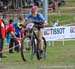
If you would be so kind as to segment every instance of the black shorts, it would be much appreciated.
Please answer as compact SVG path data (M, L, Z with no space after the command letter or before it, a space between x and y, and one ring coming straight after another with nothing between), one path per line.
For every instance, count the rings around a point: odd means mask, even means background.
M39 30L43 28L43 25L39 24L35 24L35 27Z

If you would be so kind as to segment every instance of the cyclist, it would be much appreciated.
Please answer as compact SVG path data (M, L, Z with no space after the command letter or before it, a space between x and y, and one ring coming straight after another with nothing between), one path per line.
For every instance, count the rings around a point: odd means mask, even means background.
M38 25L38 29L37 27L38 31L38 35L40 42L41 54L43 51L43 42L42 38L43 34L42 30L43 26L49 25L48 24L44 17L41 13L37 12L39 11L39 8L37 6L33 6L31 9L31 11L28 15L27 14L26 21L31 20L33 23Z

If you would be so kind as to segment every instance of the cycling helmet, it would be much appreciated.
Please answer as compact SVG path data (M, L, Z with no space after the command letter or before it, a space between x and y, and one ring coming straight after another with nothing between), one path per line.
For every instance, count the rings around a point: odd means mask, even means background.
M31 9L31 12L32 14L38 11L38 7L37 6L33 6Z

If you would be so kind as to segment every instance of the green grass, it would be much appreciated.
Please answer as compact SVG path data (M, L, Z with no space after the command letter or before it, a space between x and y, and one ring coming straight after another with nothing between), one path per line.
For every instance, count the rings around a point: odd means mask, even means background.
M73 16L61 15L57 15L55 16L49 15L49 23L52 27L53 22L57 20L58 18L59 24L60 25L68 24L75 23L75 19L74 21L75 17L75 16L71 15Z
M55 41L54 46L53 48L51 43L50 47L47 43L47 56L46 60L42 60L38 61L35 57L35 59L32 60L34 61L23 62L21 58L20 53L16 53L16 52L12 54L5 53L7 56L7 58L5 58L1 59L0 63L0 67L2 67L4 69L13 69L11 68L18 69L22 69L20 68L24 69L28 69L26 68L31 69L38 69L36 68L40 69L41 67L48 66L74 66L75 64L75 41L65 41L65 45L63 47L61 40L60 42L56 42ZM50 67L49 69L51 69Z
M75 7L75 1L73 0L66 0L68 1L66 5L66 6L70 7L74 6L72 7Z

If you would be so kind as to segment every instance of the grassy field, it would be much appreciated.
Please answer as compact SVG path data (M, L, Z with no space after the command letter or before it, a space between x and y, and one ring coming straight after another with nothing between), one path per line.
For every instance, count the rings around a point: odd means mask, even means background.
M70 16L64 15L58 15L52 16L54 15L49 15L49 22L50 26L52 26L54 21L56 21L58 18L59 24L60 25L71 24L71 23L75 24L75 16L74 15Z
M75 41L65 41L64 47L61 40L60 42L56 41L58 42L54 42L54 47L52 47L52 43L50 41L50 46L48 41L47 43L47 56L46 60L43 60L43 59L39 61L35 58L37 57L35 56L33 61L24 62L22 61L20 53L18 53L14 52L13 54L9 54L8 51L3 53L8 57L6 58L4 58L0 59L0 69L75 69L74 65L75 67ZM58 19L59 21L59 25L63 25L68 24L75 23L75 19L74 21L75 17L75 15L61 15L61 13L69 13L70 14L75 12L73 9L69 11L67 10L61 10L60 15L49 15L49 23L51 27L53 23L53 21L54 21ZM65 7L75 7L75 2L69 2L71 1L75 1L73 0L69 0L69 1L66 6L62 6ZM3 46L6 48L8 48L8 46ZM55 12L52 12L49 14L53 13Z
M68 68L63 68L65 67L61 68L57 67L59 68L50 68L50 66L62 66L60 67L64 66L75 66L75 41L65 41L65 45L63 47L62 42L55 42L54 47L52 47L52 43L50 46L47 42L47 56L46 60L42 60L38 61L36 58L36 55L33 60L34 61L23 62L21 58L20 53L16 53L16 52L12 54L5 53L6 56L7 54L7 58L0 59L0 69L28 69L26 68L31 69L66 69ZM68 69L74 69L75 68L71 68L69 67Z

